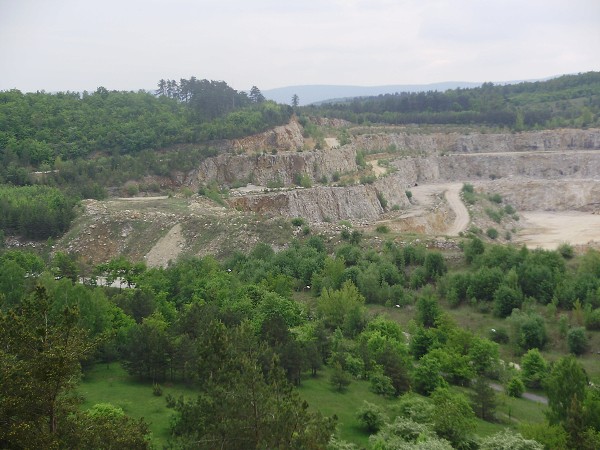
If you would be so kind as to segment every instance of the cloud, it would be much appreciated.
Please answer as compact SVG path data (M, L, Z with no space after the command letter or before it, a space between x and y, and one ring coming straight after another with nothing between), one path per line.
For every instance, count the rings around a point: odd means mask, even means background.
M359 84L363 85L425 83L449 80L474 81L523 79L598 69L600 41L600 3L595 0L530 0L526 2L514 0L307 0L299 1L269 0L173 1L59 0L53 2L0 0L0 60L5 62L0 79L0 89L17 87L23 90L91 90L102 84L111 89L152 88L159 78L199 77L224 80L239 90L256 84L263 89L295 84Z

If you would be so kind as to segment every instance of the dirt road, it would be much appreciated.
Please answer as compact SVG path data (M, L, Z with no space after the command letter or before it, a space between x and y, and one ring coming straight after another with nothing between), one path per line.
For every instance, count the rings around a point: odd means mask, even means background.
M450 236L456 236L468 226L469 220L469 212L460 198L460 191L462 187L462 183L445 183L441 184L432 184L416 186L410 189L415 207L410 209L408 213L402 217L414 217L425 214L430 207L435 203L435 196L443 194L449 206L455 214L455 218L452 224L443 234Z

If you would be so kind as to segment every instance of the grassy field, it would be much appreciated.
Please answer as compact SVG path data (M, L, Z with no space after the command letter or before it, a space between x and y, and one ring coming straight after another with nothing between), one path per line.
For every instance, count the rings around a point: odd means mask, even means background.
M150 425L154 443L156 448L161 448L166 443L169 436L169 422L173 411L166 407L165 397L168 393L176 397L181 395L188 396L196 395L193 390L179 385L163 385L163 396L153 396L152 384L139 382L128 375L126 371L117 363L113 363L108 367L102 364L97 365L84 375L82 382L77 392L84 397L83 409L87 409L98 403L110 403L123 409L126 414L136 418L144 418Z
M305 377L299 389L300 394L312 407L326 416L338 415L338 437L343 440L355 443L365 447L368 443L368 433L362 429L356 417L356 413L365 400L369 402L380 406L389 411L397 403L396 399L390 400L370 392L368 381L354 380L343 393L338 391L329 383L330 371L326 369L319 372L318 377Z
M86 373L78 390L85 400L81 408L87 409L98 403L110 403L123 409L125 413L135 418L144 418L150 425L155 447L160 448L167 443L169 435L169 422L173 412L165 405L165 395L170 394L176 397L182 395L191 397L195 395L195 390L179 385L163 385L163 396L153 396L151 383L140 382L129 376L119 364L113 363L108 367L104 365L97 365ZM313 410L318 410L326 416L336 415L338 419L338 438L364 447L368 446L368 433L361 426L355 415L365 400L381 407L392 420L395 415L394 408L398 403L398 399L388 399L370 392L368 381L353 380L346 391L339 392L329 383L330 369L324 368L317 377L305 376L299 389L300 394L309 404ZM476 435L483 436L493 434L507 428L517 429L519 424L527 422L543 422L545 406L528 400L511 398L503 394L497 394L496 422L477 421ZM468 395L469 389L452 387L456 390Z
M346 391L338 392L329 382L330 371L326 369L320 372L318 377L305 377L299 389L301 396L314 408L327 416L338 415L338 428L337 435L340 439L363 446L368 446L368 434L361 426L355 415L365 400L381 407L392 420L395 416L394 406L398 404L398 399L388 399L370 392L368 381L353 380ZM535 402L523 399L511 398L504 394L498 393L496 397L497 402L496 413L496 421L490 422L477 419L475 434L479 436L487 436L501 431L508 427L517 431L520 424L532 422L536 423L544 421L545 406ZM469 398L470 389L453 387L451 389L464 394Z

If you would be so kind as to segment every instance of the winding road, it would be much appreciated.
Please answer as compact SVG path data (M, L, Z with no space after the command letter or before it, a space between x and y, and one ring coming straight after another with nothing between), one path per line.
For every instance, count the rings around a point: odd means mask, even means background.
M414 217L426 214L428 208L434 204L434 196L443 194L449 206L455 214L455 218L452 224L443 234L450 236L456 236L468 226L470 218L468 211L460 197L460 192L462 188L462 183L445 183L441 184L428 184L416 186L410 189L416 206L412 208L404 217Z

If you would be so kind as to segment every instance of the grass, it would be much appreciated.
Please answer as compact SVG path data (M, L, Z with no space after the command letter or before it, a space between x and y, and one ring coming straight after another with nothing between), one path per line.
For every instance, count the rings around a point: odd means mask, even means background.
M314 408L326 416L336 415L338 419L337 437L342 440L354 443L361 447L368 446L368 433L363 429L355 416L357 411L365 400L381 407L392 421L395 416L394 406L398 403L398 399L388 399L370 392L368 381L353 380L346 391L339 392L329 384L330 369L326 368L316 377L306 377L299 389L300 395ZM545 420L544 412L547 406L529 400L510 397L502 393L497 394L496 420L492 422L476 419L475 435L483 437L488 436L509 428L518 431L519 424L528 423L539 423ZM451 387L455 391L464 394L468 398L472 390L467 388Z
M162 385L163 391L163 396L154 396L151 383L141 382L132 377L117 363L113 363L108 367L103 364L98 364L85 373L77 392L85 399L81 407L87 409L98 403L110 403L123 409L126 414L136 418L143 418L149 423L152 434L152 440L155 447L160 448L167 444L169 433L169 424L173 412L166 407L165 396L170 394L177 398L182 395L187 396L195 395L194 390L181 385Z
M397 403L397 399L387 399L373 393L369 390L369 382L361 380L354 380L343 393L338 391L329 383L330 368L323 368L317 377L306 376L299 388L300 395L314 408L326 416L331 416L335 414L338 418L338 426L337 435L340 439L357 444L361 447L367 446L369 433L361 427L355 415L365 400L381 407L389 412L390 408Z

